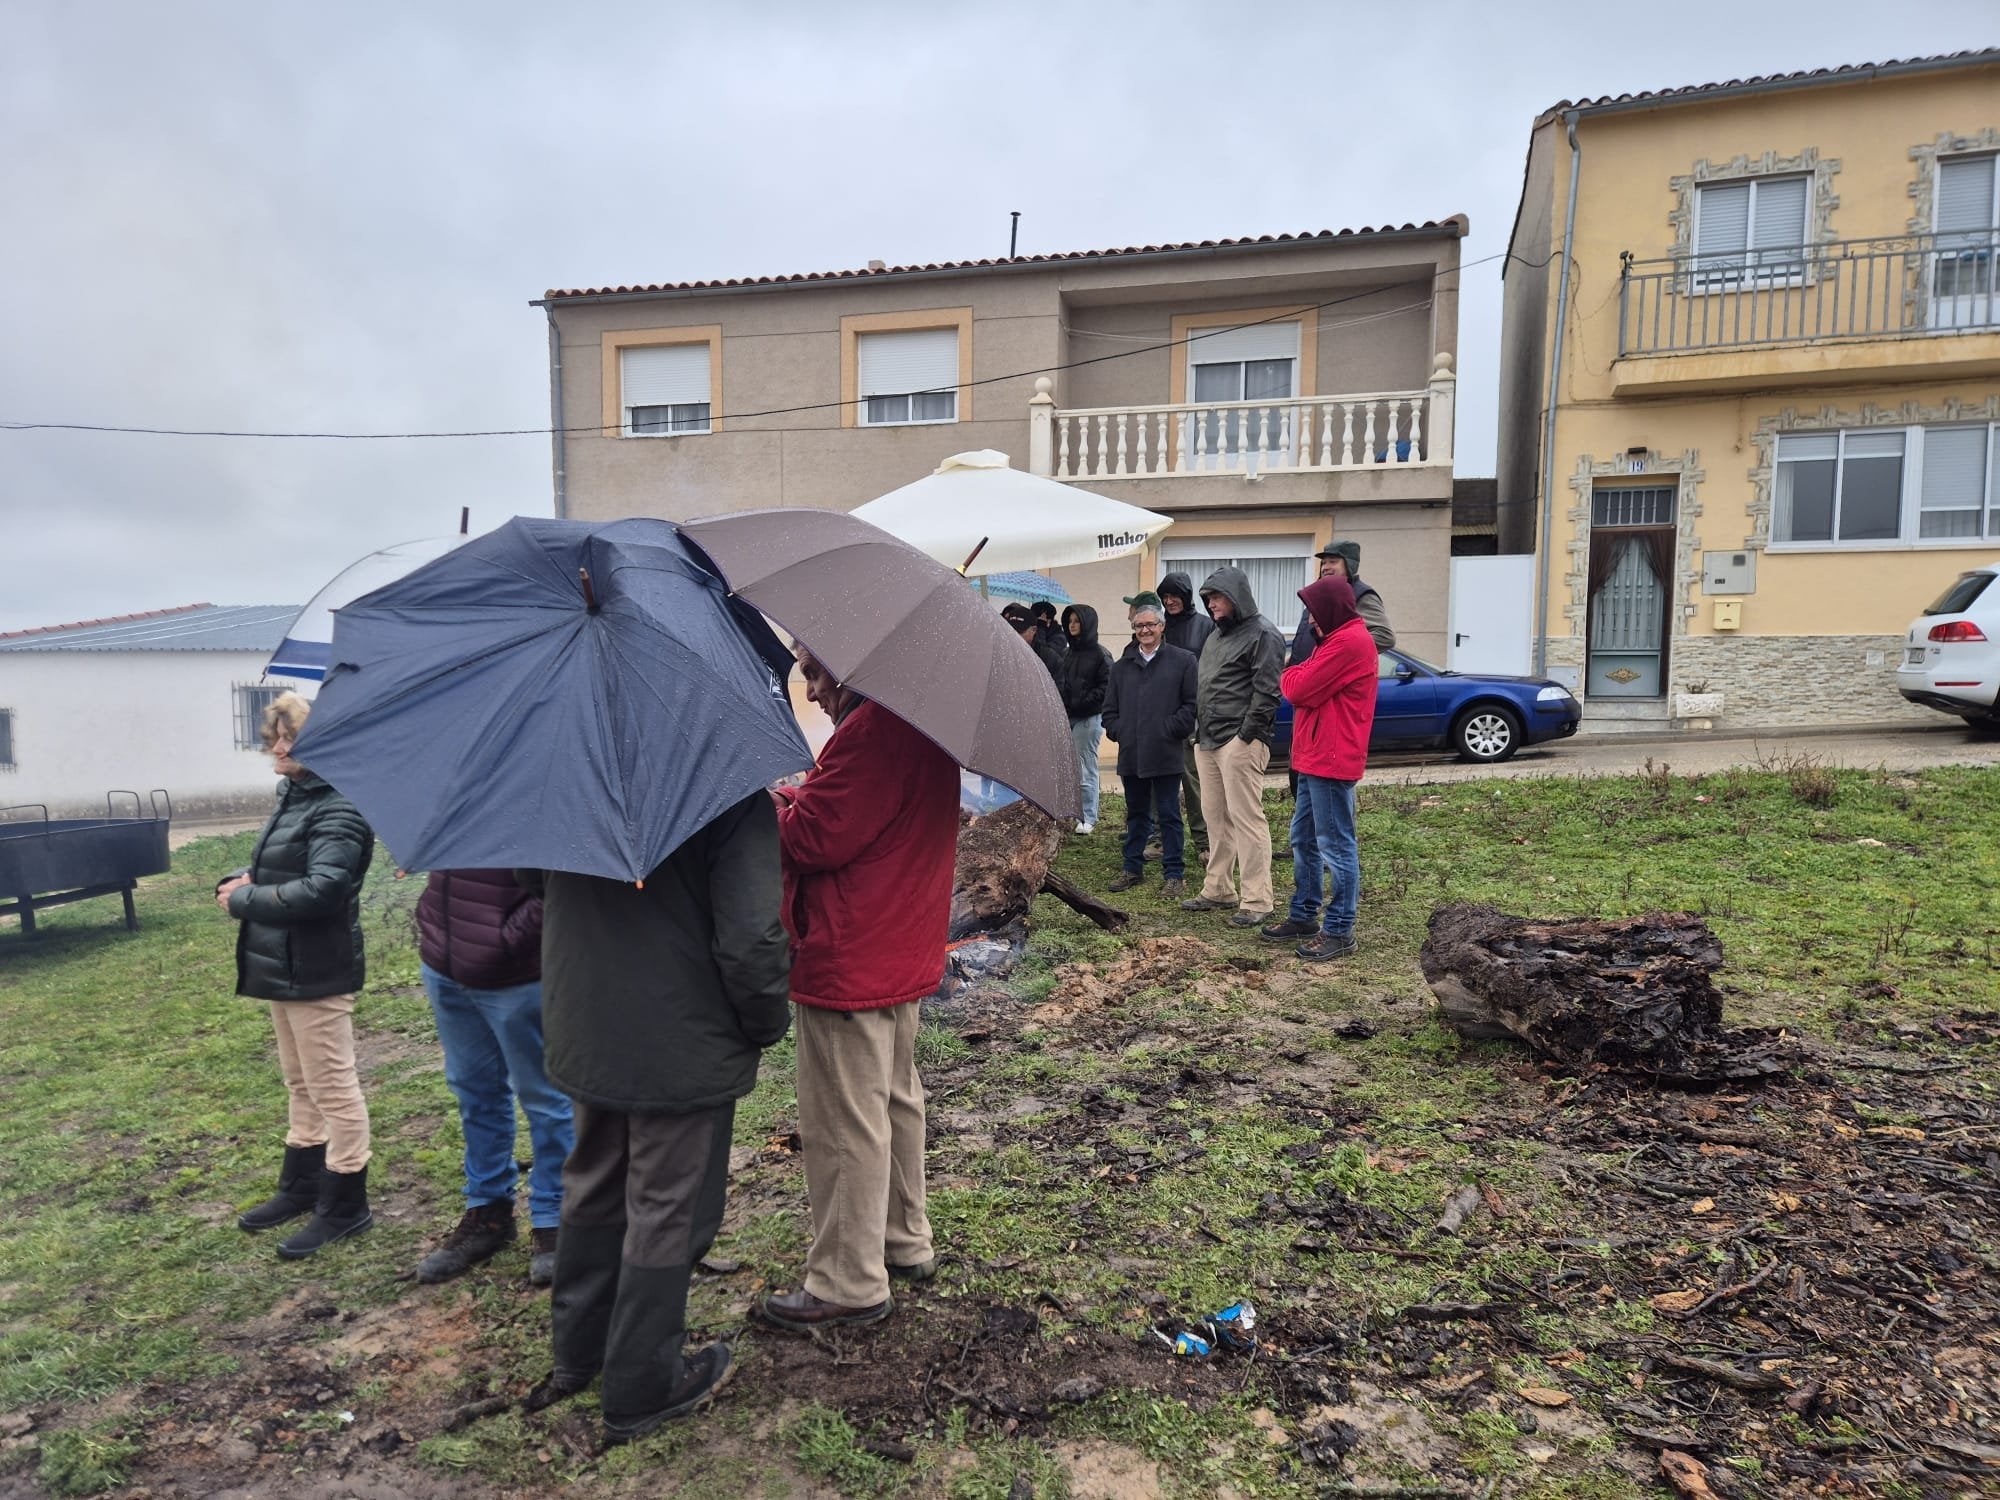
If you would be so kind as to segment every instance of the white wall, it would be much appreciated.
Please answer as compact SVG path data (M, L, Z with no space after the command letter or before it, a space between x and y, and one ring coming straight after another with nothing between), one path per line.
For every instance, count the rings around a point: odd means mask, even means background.
M268 652L0 652L0 709L13 711L14 766L0 771L0 806L25 802L48 803L53 816L103 814L107 790L166 788L180 815L268 811L277 781L263 752L234 747L234 685L258 683ZM310 693L312 684L283 684Z

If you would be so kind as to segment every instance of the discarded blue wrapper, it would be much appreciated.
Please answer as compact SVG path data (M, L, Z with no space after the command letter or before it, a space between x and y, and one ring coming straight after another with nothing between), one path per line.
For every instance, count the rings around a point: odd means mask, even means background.
M1233 1304L1204 1320L1199 1325L1211 1344L1238 1351L1255 1348L1257 1342L1254 1331L1256 1322L1256 1309L1252 1303L1244 1301Z
M1173 1351L1175 1355L1196 1358L1208 1358L1213 1352L1211 1343L1199 1335L1189 1332L1181 1332L1173 1341Z

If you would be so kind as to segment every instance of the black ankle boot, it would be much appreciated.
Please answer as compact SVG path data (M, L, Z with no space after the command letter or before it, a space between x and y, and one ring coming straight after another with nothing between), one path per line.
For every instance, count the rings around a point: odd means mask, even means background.
M302 1259L312 1255L324 1245L367 1229L373 1224L366 1193L367 1169L365 1165L354 1173L324 1172L313 1217L308 1225L285 1240L278 1247L279 1256L288 1259Z
M271 1228L313 1211L317 1203L324 1169L325 1147L324 1143L305 1147L286 1146L276 1195L239 1215L239 1228L253 1232Z

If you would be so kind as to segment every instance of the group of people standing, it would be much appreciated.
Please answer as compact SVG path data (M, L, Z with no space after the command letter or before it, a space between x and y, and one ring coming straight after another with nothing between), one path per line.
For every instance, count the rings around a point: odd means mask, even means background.
M431 871L417 909L423 970L465 1136L463 1217L415 1269L419 1281L442 1281L490 1258L515 1239L515 1104L529 1120L530 1281L551 1285L552 1370L522 1401L532 1411L578 1394L599 1378L606 1438L625 1442L707 1402L731 1369L727 1344L685 1352L687 1289L723 1220L735 1103L755 1086L760 1056L797 1022L796 1084L813 1235L799 1288L764 1298L759 1311L772 1325L796 1332L879 1320L892 1314L891 1280L927 1281L936 1270L924 1175L924 1099L915 1060L918 1005L942 980L958 826L959 771L948 755L900 719L853 692L801 651L808 694L837 726L814 768L798 786L757 792L722 811L638 883L555 871ZM278 1247L291 1260L368 1229L369 1117L356 1066L352 1011L366 974L360 896L376 841L360 811L291 755L311 705L287 692L266 710L262 737L284 782L249 865L217 883L217 904L238 923L237 992L270 1003L290 1112L277 1191L238 1220L250 1232L307 1220Z
M1318 577L1299 594L1304 608L1290 644L1261 609L1242 568L1216 568L1196 592L1188 573L1167 572L1157 589L1126 597L1133 640L1115 662L1098 644L1096 611L1073 604L1051 642L1052 604L1011 605L1004 611L1052 671L1068 713L1078 754L1084 813L1075 832L1092 833L1098 810L1100 733L1118 745L1116 768L1126 795L1126 827L1116 893L1141 886L1150 857L1162 863L1162 893L1189 911L1228 911L1230 926L1256 927L1267 941L1295 943L1298 956L1320 961L1351 954L1360 875L1353 816L1355 784L1363 773L1378 680L1377 653L1395 640L1380 593L1359 577L1359 543L1338 539L1317 553ZM1262 800L1281 696L1295 709L1292 750L1294 892L1289 911L1277 920L1270 835ZM1198 895L1185 894L1190 845L1206 868Z

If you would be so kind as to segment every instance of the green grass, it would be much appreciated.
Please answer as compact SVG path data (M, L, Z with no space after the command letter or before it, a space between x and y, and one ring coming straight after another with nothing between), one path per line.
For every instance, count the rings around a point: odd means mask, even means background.
M1055 1290L1045 1335L1114 1333L1142 1342L1158 1310L1191 1317L1248 1295L1275 1315L1375 1318L1415 1301L1464 1296L1546 1264L1530 1237L1499 1251L1433 1232L1438 1203L1473 1176L1499 1192L1528 1225L1581 1234L1578 1206L1544 1190L1539 1146L1475 1127L1540 1088L1516 1078L1517 1048L1465 1043L1433 1022L1415 955L1436 904L1471 899L1537 915L1699 911L1723 940L1729 1018L1849 1043L1879 1042L1958 1010L2000 1010L2000 776L1956 769L1893 777L1795 764L1715 776L1363 785L1359 813L1364 879L1356 959L1304 975L1284 951L1160 899L1156 881L1122 897L1134 924L1115 937L1045 897L1011 990L1025 1004L1064 1000L1070 964L1116 962L1149 937L1197 935L1214 954L1089 1018L1049 1022L978 1045L935 1023L918 1036L934 1114L974 1121L964 1135L934 1128L932 1213L948 1263L937 1295L1028 1302ZM394 880L381 860L365 891L371 986L356 1012L378 1149L370 1187L403 1195L410 1211L301 1269L234 1228L234 1212L268 1192L282 1140L284 1104L264 1007L233 996L233 928L208 898L215 878L247 857L249 837L195 843L140 894L141 932L127 935L103 901L49 912L37 940L0 932L0 1412L60 1405L31 1459L52 1494L113 1489L145 1458L146 1428L115 1412L229 1376L245 1356L243 1326L300 1293L361 1313L411 1296L400 1275L456 1211L461 1140L418 976L409 918L420 882ZM512 1489L619 1490L671 1467L689 1494L785 1493L805 1475L846 1495L1002 1495L1025 1473L1042 1496L1063 1493L1061 1465L1043 1440L946 1427L915 1435L916 1463L883 1460L842 1412L811 1405L772 1425L773 1392L746 1380L709 1416L598 1460L549 1447L546 1426L505 1413L456 1432L415 1431L418 1459L437 1471ZM1057 1434L1116 1442L1146 1456L1185 1494L1310 1495L1321 1476L1285 1468L1240 1392L1195 1402L1119 1387L1056 1418ZM741 1213L717 1248L745 1269L695 1286L696 1325L733 1327L756 1280L793 1284L808 1235L798 1159L770 1149L737 1182ZM1564 1451L1565 1472L1529 1465L1512 1422L1500 1414L1439 1421L1468 1469L1547 1500L1613 1500L1638 1490L1587 1454ZM499 1279L472 1277L424 1304L462 1314L505 1379L532 1380L546 1364L544 1313ZM1300 1225L1271 1203L1330 1195L1368 1211L1429 1258L1294 1251ZM757 1090L738 1105L737 1146L763 1149L797 1125L790 1040L768 1053ZM1065 843L1063 873L1100 892L1117 871L1121 806L1108 798L1099 835ZM338 1398L360 1427L402 1417L383 1371L371 1365ZM1539 1352L1494 1377L1515 1384L1588 1330L1528 1322ZM1647 1332L1652 1309L1619 1301L1593 1315L1607 1338ZM1098 1129L1077 1129L1084 1089L1131 1110ZM1363 1041L1334 1030L1354 1016L1378 1028ZM1186 1068L1201 1082L1161 1097ZM1275 838L1290 805L1269 800Z

